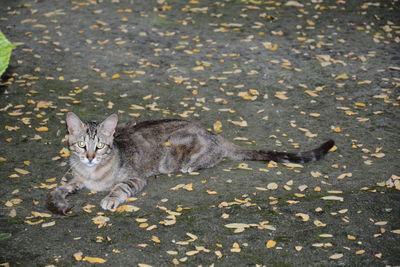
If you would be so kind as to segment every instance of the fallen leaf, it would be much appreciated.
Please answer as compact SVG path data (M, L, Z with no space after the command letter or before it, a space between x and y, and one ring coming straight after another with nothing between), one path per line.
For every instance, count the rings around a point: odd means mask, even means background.
M267 249L268 248L272 248L276 246L276 241L272 240L268 240L266 244Z
M14 170L19 173L25 175L29 174L30 172L23 169L17 168L14 169Z
M55 221L51 221L53 222L44 223L41 225L43 229L44 228L53 226L57 223Z
M308 214L302 213L296 213L295 216L300 217L304 223L305 222L308 221L310 217Z
M352 177L352 173L344 173L340 175L336 178L339 179L343 179L347 177Z
M325 196L320 199L326 200L330 200L339 201L343 202L344 201L343 197L333 196Z
M74 253L73 255L75 259L75 260L80 261L82 260L82 257L83 253L81 252L76 252L78 253Z
M343 254L339 253L335 253L337 254L334 254L329 257L331 259L335 259L333 260L339 259L343 257Z
M107 222L111 219L105 216L100 215L98 216L97 216L93 218L92 219L93 223L94 223L99 226L97 227L100 228L106 225L107 223Z
M291 7L303 7L305 6L297 1L288 1L283 5Z
M92 263L104 263L108 261L101 258L96 257L92 257L86 256L81 260L86 261Z
M278 184L273 182L271 184L270 182L267 186L268 189L271 190L276 190L278 188Z
M350 77L346 74L345 73L341 74L335 77L335 81L336 80L348 79Z
M49 130L48 127L43 126L41 127L36 128L35 127L36 131L40 132L44 132Z
M222 131L222 125L221 121L216 121L213 125L214 132L219 133L223 132Z

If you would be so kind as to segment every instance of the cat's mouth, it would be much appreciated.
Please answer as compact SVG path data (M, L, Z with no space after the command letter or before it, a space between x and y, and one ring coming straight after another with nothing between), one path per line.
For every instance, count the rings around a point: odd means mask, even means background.
M94 162L86 162L88 163L84 163L89 167L92 167L96 165L98 165Z
M87 159L85 159L81 162L88 167L92 167L98 165L98 162L93 161L95 160L90 161Z

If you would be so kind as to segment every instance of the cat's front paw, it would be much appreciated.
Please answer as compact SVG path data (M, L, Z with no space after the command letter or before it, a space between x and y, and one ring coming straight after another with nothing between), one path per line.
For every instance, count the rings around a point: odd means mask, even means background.
M117 208L121 203L120 199L117 197L106 196L106 197L101 200L100 205L104 210L109 210Z
M46 208L52 212L58 214L66 215L73 207L73 205L69 204L61 194L60 196L59 191L55 190L48 194L46 202Z

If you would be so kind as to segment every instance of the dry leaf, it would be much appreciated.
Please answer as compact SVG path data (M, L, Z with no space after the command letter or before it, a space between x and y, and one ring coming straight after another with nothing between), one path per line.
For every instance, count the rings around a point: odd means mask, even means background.
M300 217L302 220L303 221L305 222L309 220L310 216L308 214L302 213L296 213L295 216Z
M276 246L276 241L272 240L268 240L266 244L267 249L268 248L272 248Z
M123 205L119 206L116 210L116 212L135 212L141 209L137 207L132 205Z
M222 131L222 125L221 121L216 121L213 125L214 132L219 133L223 132Z
M96 257L92 257L86 256L81 260L86 261L92 263L104 263L108 261L101 258Z
M41 226L44 228L53 226L57 223L55 221L51 221L53 222L43 223Z
M97 217L92 218L93 223L97 224L98 226L98 228L100 228L106 225L107 223L107 222L111 219L105 216L99 215L100 216L95 216Z
M30 172L23 169L17 168L13 169L20 174L21 174L25 175L30 173Z
M352 173L344 173L340 175L336 178L339 179L343 179L347 177L352 177Z
M75 260L80 261L82 260L82 257L83 253L81 252L76 252L78 253L74 253L73 255L75 259Z
M268 189L271 190L276 190L278 188L278 184L273 182L271 184L270 182L267 186Z
M40 132L44 132L49 130L48 127L43 126L41 127L36 128L35 127L36 131Z
M339 253L335 253L337 254L334 254L329 257L331 259L335 259L333 260L339 259L343 257L343 254Z
M283 5L293 7L303 7L305 6L297 1L288 1Z
M339 201L343 202L344 201L343 197L333 196L325 196L320 199L326 200L330 200Z

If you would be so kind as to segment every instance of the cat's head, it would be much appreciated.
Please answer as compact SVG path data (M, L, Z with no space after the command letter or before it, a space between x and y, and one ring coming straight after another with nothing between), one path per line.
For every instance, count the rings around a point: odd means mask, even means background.
M113 135L118 122L118 118L116 114L112 114L101 123L91 122L82 122L76 114L69 112L66 117L67 127L69 134L68 139L70 152L77 156L82 163L89 167L100 165L109 157L112 150L113 139Z

